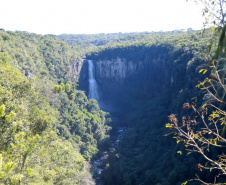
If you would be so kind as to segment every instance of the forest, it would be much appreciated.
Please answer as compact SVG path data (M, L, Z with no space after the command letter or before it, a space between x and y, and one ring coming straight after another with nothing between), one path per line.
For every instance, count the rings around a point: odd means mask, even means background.
M22 32L10 32L0 31L1 51L0 55L1 61L1 122L1 183L6 184L76 184L83 182L89 171L86 167L86 162L98 153L98 151L107 147L111 120L109 114L100 110L96 101L88 99L84 92L76 89L77 84L69 79L67 72L71 63L75 61L80 57L78 53L70 48L68 44L52 36L44 36Z
M210 17L205 21L205 30L192 30L192 29L161 32L82 34L43 35L21 31L7 31L0 28L0 184L18 185L23 184L49 184L68 185L72 184L91 185L97 184L116 185L147 185L226 184L226 166L225 145L226 141L225 82L226 66L225 68L226 28L224 17L225 13L221 5L221 10L216 12L219 19L218 21L209 9L204 9L204 16ZM92 61L95 67L95 78L101 98L99 102L95 99L89 98L90 84L89 73L90 69L87 61ZM101 173L97 176L92 166L99 157L102 161L100 165ZM124 130L117 142L118 132L122 125ZM208 1L207 7L215 7L214 1Z

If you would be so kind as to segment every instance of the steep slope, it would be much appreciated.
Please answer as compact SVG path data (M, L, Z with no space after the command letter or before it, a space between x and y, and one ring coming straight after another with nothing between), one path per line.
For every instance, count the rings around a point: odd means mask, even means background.
M57 136L56 132L51 129L56 122L56 112L49 104L47 98L39 94L35 89L34 85L17 69L5 61L1 54L0 67L1 68L0 75L0 90L1 94L0 105L1 114L0 119L1 129L0 133L1 143L1 163L0 182L6 184L20 184L21 181L23 184L40 183L65 183L70 184L79 183L85 175L85 160L79 152L78 145L77 146Z
M145 41L147 43L120 43L119 45L109 46L87 57L88 59L92 59L96 67L96 80L98 81L102 94L104 102L109 101L115 103L114 109L119 111L121 107L128 112L126 116L128 127L127 131L116 149L111 152L106 162L105 170L102 175L106 184L162 184L166 185L175 184L180 184L187 179L194 177L195 165L201 159L194 155L188 157L182 156L176 152L182 147L170 138L163 137L167 130L163 127L167 120L167 115L176 112L182 114L181 108L184 102L191 101L192 98L198 99L198 106L202 102L196 86L201 77L198 72L204 64L202 59L204 55L200 54L205 51L206 43L209 39L208 36L203 38L200 32L190 32L182 34L169 33L156 42ZM197 172L202 177L209 178L206 172L201 173ZM81 82L85 81L85 76L81 70Z
M198 106L202 100L195 87L200 79L198 72L202 67L203 52L209 39L208 35L202 38L201 32L151 33L101 36L97 35L89 36L88 41L84 40L85 36L77 36L70 46L52 34L44 36L22 32L10 32L0 31L0 50L1 72L1 91L0 112L2 129L0 135L3 147L1 149L4 170L0 174L1 183L17 184L21 182L27 183L74 184L90 184L86 179L85 159L90 160L98 154L98 150L105 150L110 147L109 134L111 120L109 114L101 110L95 100L88 100L84 92L77 89L77 81L79 84L79 88L88 92L88 62L80 57L87 51L87 59L91 59L95 65L96 79L101 91L101 104L106 110L115 111L123 115L128 127L126 132L116 148L111 150L106 156L102 178L106 184L178 184L194 176L195 163L202 160L195 155L187 157L176 152L183 146L177 145L172 139L162 136L168 131L163 127L167 120L167 114L178 112L180 117L182 113L181 106L186 101L197 100ZM210 178L206 173L197 172L201 177ZM79 48L78 43L84 46Z
M144 39L139 42L135 41L128 41L113 45L108 45L97 52L95 52L87 56L87 59L92 59L95 64L96 79L101 89L103 101L110 101L118 103L121 107L123 103L126 107L136 107L136 103L138 99L149 99L164 92L171 86L174 86L176 92L177 90L187 83L186 74L188 70L194 70L195 61L202 57L200 53L205 50L205 43L209 40L208 36L201 39L201 32L189 32L187 33L169 33L164 35L160 34L153 34L152 37ZM86 62L84 62L80 75L80 80L79 82L80 86L88 92L88 86L87 84L88 80L87 71L88 66ZM156 41L159 36L160 40Z
M21 183L28 184L36 183L51 184L90 184L85 179L89 173L86 168L86 162L96 155L99 149L103 149L107 147L108 143L108 137L110 119L109 115L101 110L95 100L88 100L85 93L76 89L76 81L78 77L79 67L82 64L80 55L66 43L52 35L43 36L24 32L10 32L0 31L0 36L1 90L1 99L0 103L1 111L1 149L1 157L4 170L1 171L0 182L8 184L17 184Z

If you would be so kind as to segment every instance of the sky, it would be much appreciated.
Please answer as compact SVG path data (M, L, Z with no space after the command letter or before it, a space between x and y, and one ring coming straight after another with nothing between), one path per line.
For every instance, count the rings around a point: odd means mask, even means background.
M186 2L186 0L2 0L0 8L0 28L12 31L26 31L41 34L63 34L61 33L76 34L111 33L126 32L163 31L171 31L177 29L185 29L190 28L197 29L201 29L203 20L200 6L196 5L192 0Z

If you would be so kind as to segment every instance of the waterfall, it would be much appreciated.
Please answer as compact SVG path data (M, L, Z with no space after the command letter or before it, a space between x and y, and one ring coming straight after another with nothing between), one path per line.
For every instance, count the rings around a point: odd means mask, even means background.
M92 60L88 60L88 64L89 78L89 93L88 95L89 99L96 99L98 102L99 100L98 86L97 83L95 79L95 70L94 65Z

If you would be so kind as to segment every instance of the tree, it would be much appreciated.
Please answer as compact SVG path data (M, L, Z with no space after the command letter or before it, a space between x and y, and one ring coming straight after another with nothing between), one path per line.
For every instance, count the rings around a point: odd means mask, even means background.
M206 163L204 164L197 163L195 168L199 171L208 170L213 173L216 174L213 183L209 183L201 179L196 174L196 178L188 181L199 181L203 184L221 184L221 181L225 182L225 177L223 181L222 176L226 177L226 156L224 152L226 145L226 112L224 111L226 107L225 94L226 94L225 75L226 70L225 65L225 59L226 39L225 34L226 30L225 17L226 12L225 7L225 0L195 0L195 2L200 2L204 4L203 14L205 18L204 26L210 28L213 34L210 42L206 51L207 55L210 55L212 50L214 54L210 57L208 56L204 61L208 61L205 68L200 70L199 72L206 76L204 80L199 83L197 87L204 91L204 96L200 107L198 109L195 102L189 103L184 103L183 108L187 110L191 109L187 115L182 117L180 123L176 114L172 114L168 116L170 122L165 125L175 137L177 143L183 143L183 147L185 147L188 155L191 153L199 153L205 159ZM177 152L182 154L182 150ZM187 180L184 184L187 184Z
M203 15L205 19L203 33L205 33L205 29L211 29L213 34L210 42L208 46L207 53L208 53L214 48L212 47L216 45L215 53L212 57L210 61L216 60L219 57L223 54L225 54L226 42L225 36L226 28L225 20L226 10L226 1L224 0L193 0L197 3L201 3L204 7L203 8Z
M187 103L184 103L183 108L187 110L192 109L187 116L183 116L180 124L178 120L177 115L173 114L168 116L170 123L166 124L166 127L170 129L170 133L173 133L177 143L183 143L183 147L185 147L188 155L192 153L198 153L202 155L207 162L204 164L196 164L196 169L200 171L207 169L211 172L218 173L215 177L214 184L217 182L217 178L223 175L226 176L226 156L223 151L224 147L226 147L226 135L225 131L226 127L226 115L225 108L226 104L224 95L222 99L222 94L226 93L226 88L223 81L220 77L220 73L222 73L222 69L217 69L216 65L218 61L214 61L210 67L209 65L209 70L211 70L209 77L207 77L201 82L196 86L205 91L204 100L199 108L196 107L196 103L192 102L191 104ZM203 181L197 175L197 178L188 181L198 180L204 184L212 184ZM201 69L199 73L206 73L208 69ZM217 148L217 152L213 153L213 149ZM178 151L178 153L182 154L182 151Z

